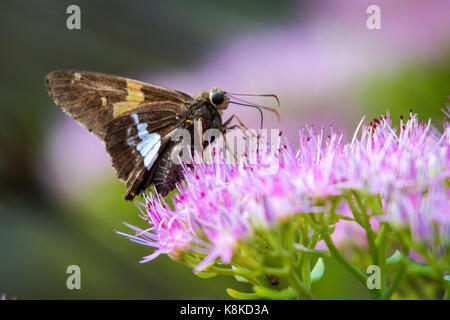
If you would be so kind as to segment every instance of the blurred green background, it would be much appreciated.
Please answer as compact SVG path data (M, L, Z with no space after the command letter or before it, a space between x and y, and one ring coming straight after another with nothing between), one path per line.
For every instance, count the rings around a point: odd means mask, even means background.
M228 278L198 279L190 269L163 256L146 264L138 264L141 257L150 253L151 249L134 244L115 234L113 230L127 231L122 221L142 226L135 204L123 201L124 185L116 180L101 142L74 123L55 106L47 95L43 79L48 72L59 69L79 69L120 75L174 88L192 94L215 85L234 92L277 93L281 101L281 124L267 115L266 127L280 127L290 139L295 140L298 126L309 123L344 129L349 138L363 114L372 119L389 110L395 122L411 108L425 120L431 117L439 130L444 119L440 109L445 108L450 92L450 6L448 1L312 1L125 1L4 1L0 2L0 88L1 92L0 147L0 292L21 299L226 299L225 288L246 289L245 285ZM333 261L328 259L325 277L315 287L318 298L369 299L366 290ZM66 268L73 264L80 266L82 275L81 290L68 290ZM368 30L366 8L375 3L381 6L381 30ZM66 9L72 3L81 7L81 30L68 30ZM257 125L253 111L234 108L229 113L236 113L251 126Z

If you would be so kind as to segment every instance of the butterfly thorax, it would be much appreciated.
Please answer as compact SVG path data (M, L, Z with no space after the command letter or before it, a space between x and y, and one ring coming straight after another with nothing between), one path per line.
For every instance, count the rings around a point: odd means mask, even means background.
M206 91L202 91L202 92L198 94L193 97L195 101L198 101L209 100L209 97L210 93Z
M206 95L198 96L194 97L194 102L187 106L187 110L185 116L186 122L187 120L189 123L201 120L203 129L222 129L222 117L221 119L222 110L220 110L214 105L210 102L208 92L204 91Z

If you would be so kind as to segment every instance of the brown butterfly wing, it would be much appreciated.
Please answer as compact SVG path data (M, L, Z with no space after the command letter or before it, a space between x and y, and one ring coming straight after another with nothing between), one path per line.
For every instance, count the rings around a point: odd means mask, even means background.
M50 72L45 80L49 94L60 107L77 121L104 141L119 178L125 181L127 186L126 199L131 200L141 191L145 190L151 182L153 172L152 167L161 152L170 142L171 132L183 124L187 105L193 102L193 98L182 92L125 78L98 73L72 70Z
M151 103L143 103L138 107L128 111L113 119L106 127L105 144L107 150L111 157L113 166L116 170L119 178L125 181L127 186L127 193L124 199L131 200L140 192L145 190L152 182L153 166L161 153L171 141L171 136L173 132L184 124L183 117L185 116L186 108L184 104L171 102L155 102Z
M156 102L171 102L184 104L192 102L193 98L186 94L179 91L153 85L138 81L125 78L92 72L68 70L54 71L47 75L45 81L49 94L58 105L91 132L92 132L104 140L106 132L106 125L113 119L139 106L143 103Z

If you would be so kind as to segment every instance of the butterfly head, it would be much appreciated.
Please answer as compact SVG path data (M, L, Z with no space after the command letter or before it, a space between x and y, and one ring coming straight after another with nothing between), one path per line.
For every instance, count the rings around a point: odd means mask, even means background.
M227 109L230 99L226 92L220 89L214 87L210 90L209 95L209 99L212 104L217 107L218 110L223 110Z

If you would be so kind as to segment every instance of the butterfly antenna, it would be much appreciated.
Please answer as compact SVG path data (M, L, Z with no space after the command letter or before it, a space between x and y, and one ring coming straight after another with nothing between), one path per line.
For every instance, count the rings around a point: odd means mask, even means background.
M279 108L280 106L280 102L278 96L274 94L242 94L232 93L228 93L229 95L238 96L254 96L267 97L271 97L275 99L277 102Z
M261 109L261 107L255 105L247 104L231 101L230 102L230 103L238 105L246 106L251 107L258 109L258 110L260 114L260 120L261 118L260 125L260 129L264 128L263 127L263 113Z
M273 112L277 116L277 120L280 121L280 117L279 113L276 109L261 105L250 102L240 98L235 97L230 94L229 94L231 98L238 101L242 103L244 103L248 106L257 107L261 109L267 110ZM230 102L232 102L231 100Z
M260 128L262 131L263 127L263 114L262 109L270 111L275 113L277 117L278 121L280 121L280 117L279 113L276 109L260 105L256 105L251 102L245 100L240 98L237 98L236 95L245 96L266 96L273 97L277 100L278 106L280 106L278 97L275 95L267 94L269 95L264 95L242 94L227 94L234 100L240 101L241 102L231 101L230 102L230 103L243 106L251 107L256 109L259 111L260 115L261 122L260 123ZM258 141L256 153L259 154L259 143Z

